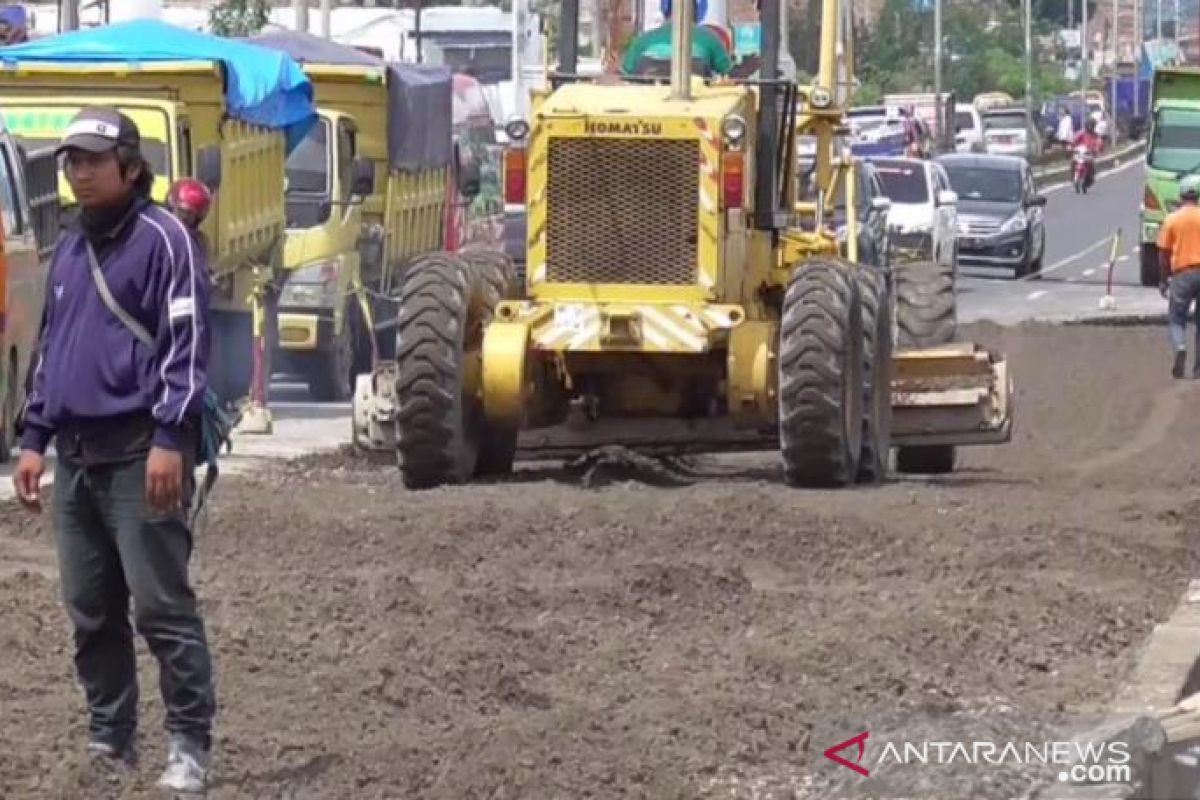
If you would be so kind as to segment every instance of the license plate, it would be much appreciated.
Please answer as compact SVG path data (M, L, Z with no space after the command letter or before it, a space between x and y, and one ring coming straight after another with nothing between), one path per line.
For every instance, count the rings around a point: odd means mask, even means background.
M555 326L573 333L583 332L587 322L587 314L584 306L571 304L559 304L554 307L554 320Z

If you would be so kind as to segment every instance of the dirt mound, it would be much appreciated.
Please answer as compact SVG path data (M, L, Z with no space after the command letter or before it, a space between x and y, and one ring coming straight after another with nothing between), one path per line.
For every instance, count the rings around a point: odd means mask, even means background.
M221 483L196 563L219 673L218 797L373 798L653 797L658 798L815 796L811 777L835 720L855 720L876 712L970 713L1000 707L1032 712L1091 708L1109 695L1152 625L1168 613L1187 579L1197 574L1196 476L1200 383L1170 381L1162 330L1028 327L971 331L1008 351L1018 391L1016 439L1007 447L965 451L964 470L937 480L897 480L876 489L822 493L787 489L774 454L698 458L670 464L671 481L659 481L643 462L601 458L581 470L530 464L506 482L408 493L394 468L368 464L341 453L282 466L265 476ZM1 694L7 719L0 731L0 797L149 797L161 749L152 664L142 653L144 770L114 785L79 772L85 721L71 674L69 634L57 597L48 529L11 510L0 527Z

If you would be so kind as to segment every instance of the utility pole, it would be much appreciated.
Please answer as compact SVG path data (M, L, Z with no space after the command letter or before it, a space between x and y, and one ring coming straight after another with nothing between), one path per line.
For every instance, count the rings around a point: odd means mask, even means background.
M331 38L331 26L332 0L321 0L320 5L320 12L321 36L327 39Z
M1090 84L1090 70L1089 59L1090 39L1088 31L1088 0L1082 0L1081 7L1081 81L1082 99L1086 107L1087 90Z
M939 151L946 147L947 137L946 113L943 107L942 80L943 45L942 20L942 0L934 0L934 81L935 103L935 115L937 130L938 147Z
M78 30L80 26L79 11L80 0L60 0L59 5L59 32L65 32Z
M308 0L292 0L292 6L294 17L294 29L303 32L308 32L309 28L308 7Z
M1134 72L1133 97L1134 109L1133 115L1136 119L1140 112L1142 55L1144 30L1143 10L1141 0L1134 0L1134 23L1133 50Z
M1112 19L1110 27L1112 56L1111 61L1111 96L1109 106L1109 128L1111 145L1115 149L1117 141L1117 106L1118 62L1119 40L1117 35L1118 29L1117 25L1119 9L1117 0L1112 1Z
M1162 1L1163 0L1156 0L1156 38L1161 41L1163 37Z
M1180 7L1179 0L1174 0L1173 7L1173 23L1172 27L1173 39L1178 46L1180 31Z
M1028 119L1032 121L1034 112L1033 87L1033 55L1032 32L1032 14L1031 10L1032 0L1023 0L1025 51L1024 55L1025 61L1025 103Z

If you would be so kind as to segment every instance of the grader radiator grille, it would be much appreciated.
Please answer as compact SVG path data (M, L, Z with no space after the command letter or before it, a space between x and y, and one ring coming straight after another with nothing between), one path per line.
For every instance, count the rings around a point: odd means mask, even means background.
M698 207L700 171L698 143L693 141L573 139L558 138L550 140L547 182L547 281L554 283L599 283L653 285L688 285L696 283Z

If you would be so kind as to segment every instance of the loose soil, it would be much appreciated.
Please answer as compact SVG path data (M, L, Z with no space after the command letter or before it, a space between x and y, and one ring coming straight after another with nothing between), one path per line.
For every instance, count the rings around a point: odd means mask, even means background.
M828 745L825 724L875 711L947 712L1005 708L1031 713L1098 708L1116 689L1153 624L1166 616L1197 569L1200 383L1170 380L1164 332L1156 329L974 327L970 335L1007 351L1017 386L1017 428L1011 445L964 451L961 471L941 479L898 479L878 489L814 493L784 487L774 456L702 458L673 466L674 482L621 474L599 488L583 488L576 471L527 466L512 481L415 493L405 492L395 470L338 454L279 466L256 479L225 479L194 562L218 671L217 785L210 796L225 798L664 798L808 796L802 785ZM142 645L142 769L111 782L80 757L86 730L47 524L7 509L0 534L0 797L150 797L163 750L155 670Z

